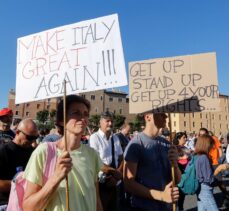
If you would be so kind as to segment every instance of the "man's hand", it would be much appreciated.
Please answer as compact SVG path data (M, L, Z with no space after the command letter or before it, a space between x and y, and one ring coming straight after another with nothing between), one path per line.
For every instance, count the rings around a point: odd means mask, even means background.
M108 175L106 178L106 185L109 187L115 187L117 183L117 181L112 175Z
M178 165L178 154L177 147L174 145L172 145L169 150L168 153L168 158L172 165L177 167Z
M113 177L117 180L121 180L122 178L122 173L118 170L114 170L112 173Z
M179 197L179 192L178 187L173 187L172 189L172 182L168 183L170 184L167 184L163 192L162 193L162 201L169 203L175 202L178 201Z
M214 176L218 175L219 173L228 169L229 169L229 165L227 164L222 164L220 165L216 168L214 172Z

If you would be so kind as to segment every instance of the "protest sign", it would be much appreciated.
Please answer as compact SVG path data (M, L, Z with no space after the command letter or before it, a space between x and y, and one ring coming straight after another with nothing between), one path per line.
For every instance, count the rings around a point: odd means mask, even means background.
M214 53L206 53L200 54L154 59L132 62L129 63L129 92L130 98L129 103L130 113L142 113L148 111L173 113L186 112L209 111L215 111L219 110L219 95L217 75L216 54Z
M63 81L66 80L66 89L67 94L73 94L128 85L127 81L123 51L121 40L118 18L117 14L107 16L63 26L27 36L17 39L17 62L16 85L16 104L32 101L40 100L53 97L63 96Z

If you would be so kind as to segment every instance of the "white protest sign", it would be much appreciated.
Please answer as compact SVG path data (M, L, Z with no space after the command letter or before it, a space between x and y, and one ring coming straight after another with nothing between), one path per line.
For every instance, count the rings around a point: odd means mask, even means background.
M129 107L130 113L140 113L148 111L176 113L181 112L213 111L219 111L219 96L217 74L216 56L215 53L206 53L201 54L163 58L132 62L129 63L129 88L130 102Z
M16 85L16 104L32 101L40 100L48 98L62 96L64 91L63 82L65 79L66 83L67 94L73 94L128 85L127 81L124 58L118 19L117 14L102 17L56 28L45 31L20 38L17 41L17 62Z

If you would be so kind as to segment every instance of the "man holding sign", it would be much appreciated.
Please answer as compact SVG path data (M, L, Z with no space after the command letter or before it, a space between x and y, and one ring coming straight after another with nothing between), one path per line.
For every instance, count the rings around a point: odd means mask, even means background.
M177 201L179 197L179 192L177 187L172 187L171 162L174 166L175 170L175 180L179 182L181 174L177 164L177 153L176 148L172 147L171 146L170 142L162 138L158 137L159 130L165 127L167 115L160 113L155 114L148 112L144 114L145 128L143 132L139 134L130 142L125 151L124 156L125 161L124 164L124 181L127 191L131 193L133 196L132 204L133 210L143 210L147 211L160 210L162 211L171 210L171 202Z

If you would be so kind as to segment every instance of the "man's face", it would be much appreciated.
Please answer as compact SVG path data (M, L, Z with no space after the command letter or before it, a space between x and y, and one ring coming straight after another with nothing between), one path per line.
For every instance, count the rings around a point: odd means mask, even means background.
M113 119L109 118L101 118L100 121L100 128L104 133L111 132L113 127Z
M6 116L1 116L0 119L0 124L1 128L3 131L7 131L10 130L10 126L12 122L12 115L4 115Z
M128 136L130 133L131 128L130 125L126 125L126 126L123 130L123 134L126 136Z
M19 137L21 141L21 145L24 147L28 147L32 146L32 145L36 140L39 137L37 128L34 126L32 127L24 127L17 130L17 134Z

